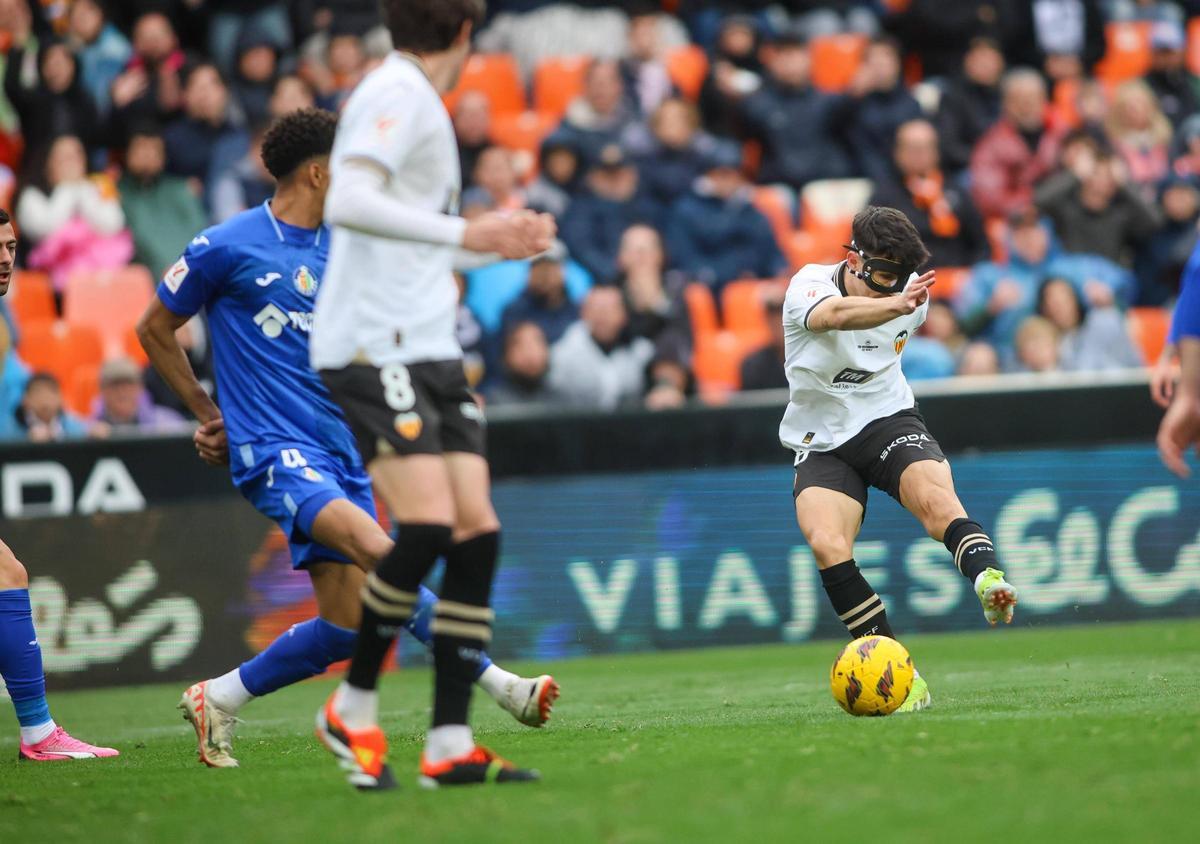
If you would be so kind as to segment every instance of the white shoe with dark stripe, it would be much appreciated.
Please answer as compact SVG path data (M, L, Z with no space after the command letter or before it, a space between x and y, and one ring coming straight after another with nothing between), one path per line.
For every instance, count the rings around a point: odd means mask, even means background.
M535 678L517 678L510 682L505 692L497 701L500 706L511 714L517 721L528 726L537 728L543 726L550 718L553 706L560 694L560 687L551 675L542 675Z
M196 733L199 761L209 767L220 768L236 768L240 765L232 755L232 743L238 719L208 701L206 693L208 681L203 681L188 688L183 694L177 708L182 710L184 719L191 723Z

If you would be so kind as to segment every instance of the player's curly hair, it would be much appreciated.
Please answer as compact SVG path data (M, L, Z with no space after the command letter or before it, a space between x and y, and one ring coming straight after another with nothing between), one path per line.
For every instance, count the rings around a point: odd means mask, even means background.
M929 260L930 255L913 223L901 212L893 208L874 206L868 206L855 216L852 223L852 235L855 245L870 257L886 258L919 268Z
M315 157L327 156L331 153L337 128L337 117L331 112L316 108L307 108L289 113L277 119L270 127L263 138L261 155L266 168L277 181L284 181L293 174L306 162Z
M484 19L486 8L485 0L382 0L384 17L396 49L417 53L428 53L445 51L451 47L461 31L464 23L471 22L473 32L478 30Z

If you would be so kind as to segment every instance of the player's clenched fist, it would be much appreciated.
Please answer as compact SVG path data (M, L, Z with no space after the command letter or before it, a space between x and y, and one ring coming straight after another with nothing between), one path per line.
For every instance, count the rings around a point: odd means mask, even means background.
M505 259L526 259L547 250L552 243L556 228L552 217L530 211L522 211L514 214L494 212L481 215L468 223L464 234L463 247L473 252L498 254Z

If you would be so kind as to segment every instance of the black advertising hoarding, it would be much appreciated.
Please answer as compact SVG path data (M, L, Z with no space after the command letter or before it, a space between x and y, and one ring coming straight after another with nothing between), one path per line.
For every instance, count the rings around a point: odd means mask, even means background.
M251 654L248 633L255 620L246 599L252 568L272 543L272 526L243 501L230 484L227 472L201 465L187 439L162 439L6 448L0 455L0 535L28 570L36 624L51 689L201 678L229 668Z

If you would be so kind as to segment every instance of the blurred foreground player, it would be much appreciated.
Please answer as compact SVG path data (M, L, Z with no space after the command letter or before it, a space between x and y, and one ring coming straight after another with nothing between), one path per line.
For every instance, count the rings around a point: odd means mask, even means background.
M1162 374L1163 366L1158 367L1152 384L1161 385L1152 391L1155 399L1168 409L1158 431L1157 444L1162 462L1174 473L1185 478L1191 474L1185 459L1187 448L1194 447L1200 456L1200 247L1196 248L1185 268L1168 338L1168 348L1173 348L1179 359L1179 381L1172 394L1169 375Z
M868 485L885 491L918 518L930 536L946 545L958 569L973 585L989 623L1010 622L1018 595L997 568L993 541L965 511L956 494L949 464L916 408L913 393L901 371L900 358L906 344L925 320L934 273L915 274L930 256L911 222L896 209L869 207L855 216L847 259L836 265L806 265L790 282L783 315L790 402L779 431L782 443L796 453L794 494L797 519L819 567L823 586L838 616L854 638L878 633L895 639L882 602L856 566L852 548L864 520ZM927 683L917 674L910 695L899 711L917 711L932 702Z
M483 20L483 0L385 0L383 8L396 50L359 85L346 104L331 158L332 183L326 211L334 229L325 281L315 307L311 361L346 416L373 481L399 529L396 546L367 578L358 642L347 678L317 714L317 733L359 789L394 787L385 737L377 722L377 678L390 642L418 608L420 585L440 556L446 567L432 625L435 678L433 719L420 764L421 786L537 780L536 772L519 769L475 743L468 716L473 679L492 631L491 589L499 554L500 524L491 503L482 414L469 389L455 330L458 296L453 269L492 260L529 258L550 248L555 231L553 218L528 212L484 214L468 222L457 215L462 176L453 129L440 96L454 87L469 54L471 33ZM544 691L551 698L559 692L552 683Z
M238 710L250 700L324 671L329 664L350 657L360 620L361 592L367 573L394 545L376 521L371 486L346 423L308 363L312 305L325 269L330 234L321 219L329 180L328 159L337 127L332 113L309 108L279 118L264 138L262 156L278 185L272 200L199 234L164 279L138 328L142 343L157 370L203 424L194 439L202 459L219 466L230 462L234 484L262 513L278 523L289 541L294 567L310 573L320 615L294 626L258 655L224 675L195 684L184 693L180 707L196 730L200 760L211 767L236 767L231 751ZM523 679L503 670L481 655L473 678L522 723L539 727L549 717L549 703L542 693L551 678ZM207 309L220 391L219 408L199 384L174 332L202 308ZM422 588L406 628L425 645L431 642L429 627L435 596Z
M33 622L27 571L4 542L0 540L0 675L15 708L20 728L19 761L64 761L119 756L118 750L94 746L73 738L51 718L45 692L45 681L41 652ZM0 296L7 294L12 278L18 242L9 214L0 208Z

